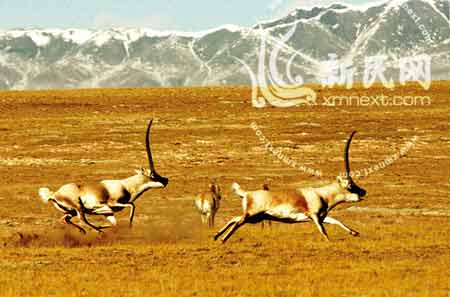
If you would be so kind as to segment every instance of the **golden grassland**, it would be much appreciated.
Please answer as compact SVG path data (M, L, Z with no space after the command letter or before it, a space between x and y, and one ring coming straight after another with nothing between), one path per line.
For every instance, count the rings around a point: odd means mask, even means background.
M369 89L316 89L319 96L349 95L386 95L431 96L431 104L410 106L303 106L286 109L253 109L250 103L250 87L237 87L73 90L0 93L0 203L0 243L3 247L0 259L0 296L348 296L450 296L450 208L449 204L450 180L450 82L432 82L431 90L425 91L415 83L390 91L380 86ZM263 229L258 225L243 226L225 245L212 241L213 232L234 215L240 214L240 201L230 193L231 182L238 181L244 189L258 189L266 181L272 189L322 184L333 179L343 168L343 147L350 131L358 130L351 147L351 167L356 170L370 167L396 152L414 136L416 141L408 153L390 166L355 180L368 191L367 199L355 205L340 205L332 214L361 233L361 237L352 237L333 226L326 226L332 242L324 242L313 224L288 225L277 223ZM119 227L99 235L93 232L85 236L58 222L61 214L38 199L37 190L42 186L56 188L67 182L78 182L127 177L141 166L146 166L144 136L147 120L155 117L151 143L158 173L171 178L167 189L149 191L138 200L134 228L127 228L127 211L118 214ZM216 221L215 230L207 230L193 206L192 196L204 189L212 178L222 185L224 196ZM300 164L322 170L324 176L320 178L310 176L281 162L266 150L249 125L256 122L272 145Z

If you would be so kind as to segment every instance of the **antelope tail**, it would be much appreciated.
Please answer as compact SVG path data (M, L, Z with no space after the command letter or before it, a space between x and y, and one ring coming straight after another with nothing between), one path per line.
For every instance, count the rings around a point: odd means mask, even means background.
M53 198L53 192L51 192L49 188L44 188L46 187L39 189L39 195L41 199L44 203L48 203L49 200Z
M242 198L246 197L247 193L241 189L240 185L238 183L234 182L232 185L232 189L236 195L240 196Z

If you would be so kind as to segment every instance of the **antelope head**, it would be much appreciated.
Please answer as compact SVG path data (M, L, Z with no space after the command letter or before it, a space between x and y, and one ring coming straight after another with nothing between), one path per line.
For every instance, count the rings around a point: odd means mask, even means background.
M146 147L147 155L149 163L149 169L145 169L143 168L137 173L143 175L149 179L153 182L160 183L162 188L163 187L167 186L168 182L168 178L159 175L155 169L151 151L150 142L150 130L153 120L152 118L149 123L146 133Z
M361 200L366 194L366 190L365 190L357 185L352 178L350 173L349 156L349 148L353 137L356 132L357 131L353 131L348 140L345 147L344 157L345 165L346 172L344 176L338 176L337 180L339 184L344 190L353 194L354 195L346 195L346 202L357 202Z
M211 184L210 185L210 189L212 194L215 199L221 200L221 193L220 186L214 183L213 183Z

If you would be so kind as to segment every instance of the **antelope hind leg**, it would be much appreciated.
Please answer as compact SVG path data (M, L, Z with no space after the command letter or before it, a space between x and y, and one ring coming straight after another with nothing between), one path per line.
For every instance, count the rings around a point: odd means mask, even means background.
M354 236L358 236L359 234L360 233L350 228L341 222L336 219L327 216L324 220L324 223L332 224L337 225L339 226L350 234Z
M241 218L241 216L237 216L239 217L235 217L226 223L226 225L220 230L215 234L214 239L215 240L216 240L226 231L233 225L237 223Z
M78 229L81 233L86 234L85 228L84 230L81 226L80 226L71 221L71 219L74 217L70 214L66 214L61 218L61 222L62 221L69 225L72 225Z

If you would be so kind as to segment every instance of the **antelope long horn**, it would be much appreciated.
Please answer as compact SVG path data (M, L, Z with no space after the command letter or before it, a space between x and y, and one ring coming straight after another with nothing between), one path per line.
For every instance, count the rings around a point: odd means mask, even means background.
M357 131L353 131L348 140L345 147L345 151L344 155L345 165L346 173L347 177L351 179L350 173L349 156L348 158L349 152L349 150L350 144L354 135Z
M150 130L153 120L154 119L151 119L148 125L146 133L146 148L149 164L149 165L151 172L154 172L155 170L153 161L151 152L150 143Z

